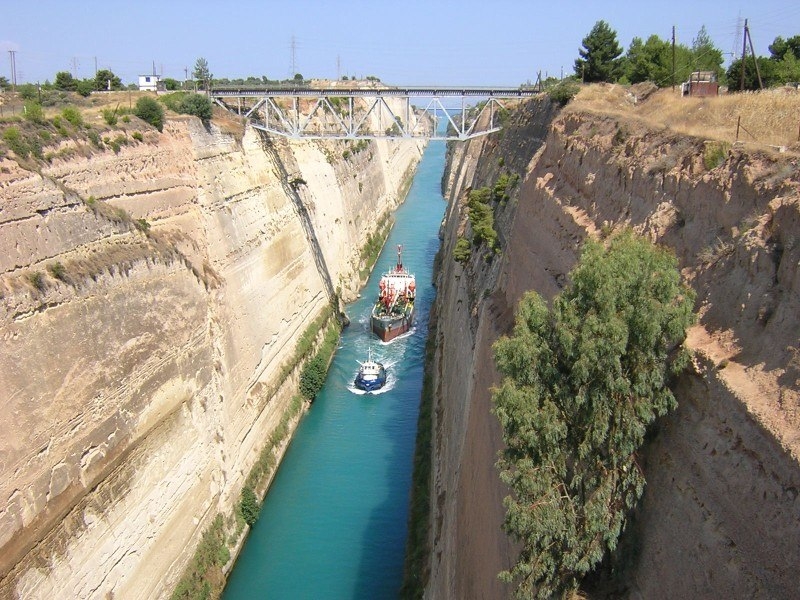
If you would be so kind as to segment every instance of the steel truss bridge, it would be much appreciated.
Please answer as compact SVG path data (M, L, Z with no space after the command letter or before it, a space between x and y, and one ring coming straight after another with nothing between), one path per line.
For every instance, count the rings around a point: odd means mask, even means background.
M319 89L300 87L228 88L211 89L209 96L218 105L235 114L248 119L253 126L272 135L303 139L406 139L465 140L499 131L505 101L538 96L541 91L534 87L505 88L501 87L393 87L370 88L332 87Z

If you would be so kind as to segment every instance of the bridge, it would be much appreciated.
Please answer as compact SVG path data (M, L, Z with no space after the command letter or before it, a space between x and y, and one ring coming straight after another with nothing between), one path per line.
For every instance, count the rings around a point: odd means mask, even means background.
M278 86L254 88L230 87L213 88L209 93L210 98L218 105L239 116L249 119L252 126L273 135L299 139L407 139L466 140L501 130L505 101L538 96L542 91L534 86L510 87L425 87L413 86L389 87L339 87L335 84L324 88Z

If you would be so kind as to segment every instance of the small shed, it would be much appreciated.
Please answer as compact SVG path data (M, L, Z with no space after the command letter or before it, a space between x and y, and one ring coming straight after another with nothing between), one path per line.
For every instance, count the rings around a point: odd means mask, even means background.
M681 85L681 91L683 96L691 96L702 97L715 96L719 95L719 85L717 79L716 73L712 71L697 71L692 73L689 81L685 82Z
M139 75L138 80L138 86L140 91L158 91L163 89L163 84L159 75Z

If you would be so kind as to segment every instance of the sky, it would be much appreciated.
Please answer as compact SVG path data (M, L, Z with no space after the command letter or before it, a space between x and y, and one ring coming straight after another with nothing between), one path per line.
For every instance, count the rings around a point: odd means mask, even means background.
M138 82L138 76L154 73L180 80L191 75L198 57L205 58L214 77L266 76L271 79L286 79L298 72L308 79L375 76L388 85L511 86L534 82L541 71L542 77L570 75L582 41L598 20L604 20L615 30L621 46L626 50L634 36L645 39L653 33L668 41L675 26L677 42L690 45L703 25L728 62L742 51L742 27L746 18L756 54L768 56L773 38L800 35L800 0L725 1L685 0L658 1L518 0L391 0L286 0L279 2L268 0L156 0L58 0L0 0L0 75L12 80L11 60L13 51L17 83L53 81L58 71L68 71L78 78L94 78L95 69L111 69L125 84Z

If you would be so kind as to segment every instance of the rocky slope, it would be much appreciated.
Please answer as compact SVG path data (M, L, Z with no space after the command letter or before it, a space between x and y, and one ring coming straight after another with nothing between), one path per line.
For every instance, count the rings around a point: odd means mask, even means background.
M6 413L0 443L0 597L48 598L75 597L157 598L169 595L204 531L218 511L228 515L253 464L296 392L296 375L281 373L300 335L338 293L346 300L357 294L363 262L360 253L368 237L398 204L423 148L419 143L372 142L360 152L343 155L344 143L267 141L250 128L240 140L194 118L169 119L162 134L151 131L114 153L67 141L77 147L29 171L7 156L0 159L0 380Z
M445 182L449 198L437 303L439 321L434 422L431 576L425 597L507 597L511 591L495 577L516 555L501 530L504 490L494 465L501 442L500 427L491 412L490 389L498 380L491 361L491 343L512 327L514 305L527 289L551 299L564 285L584 239L603 236L625 224L675 251L684 273L698 293L699 321L687 341L695 356L693 370L677 381L678 410L658 423L657 432L641 459L649 482L641 507L624 539L616 567L624 573L622 595L639 598L694 597L792 598L797 594L796 564L800 564L800 360L798 356L800 300L800 171L797 157L738 146L715 154L719 145L647 125L636 117L567 109L559 113L546 101L527 103L515 111L503 135L454 148ZM464 266L450 257L457 237L471 234L464 207L467 189L493 185L502 171L522 176L510 202L495 208L495 223L503 253L490 260L476 251Z

